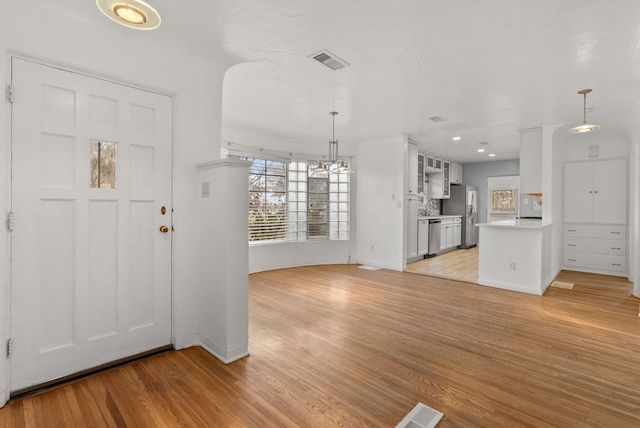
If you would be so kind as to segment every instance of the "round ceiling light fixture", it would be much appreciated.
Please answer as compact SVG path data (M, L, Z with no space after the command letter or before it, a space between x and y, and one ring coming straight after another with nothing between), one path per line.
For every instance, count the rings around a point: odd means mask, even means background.
M160 16L156 10L142 0L96 0L97 6L104 15L116 22L127 27L142 30L151 30L157 28L161 22Z
M592 92L592 89L584 89L577 92L584 96L583 119L583 121L581 125L575 127L570 129L570 133L580 133L591 132L600 129L600 125L590 124L586 121L586 97L588 93Z
M463 138L459 136L455 136L451 139L454 141L459 141Z

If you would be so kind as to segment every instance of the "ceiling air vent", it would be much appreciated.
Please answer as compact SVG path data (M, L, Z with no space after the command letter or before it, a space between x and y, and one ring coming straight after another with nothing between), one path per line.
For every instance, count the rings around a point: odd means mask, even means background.
M345 67L349 65L346 61L340 59L336 56L328 51L323 50L310 56L317 61L333 70L337 70Z
M440 116L432 116L434 117L430 117L429 119L434 122L442 122L448 120L446 117Z

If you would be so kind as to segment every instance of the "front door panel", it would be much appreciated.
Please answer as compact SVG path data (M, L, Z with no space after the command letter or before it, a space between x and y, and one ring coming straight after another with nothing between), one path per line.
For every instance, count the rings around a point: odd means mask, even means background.
M12 81L16 95L12 107L12 210L16 219L12 235L12 289L11 321L13 352L11 360L11 391L21 389L171 343L171 209L161 213L161 206L171 207L171 175L172 101L170 97L15 58L12 62ZM159 232L160 225L170 225L167 233Z

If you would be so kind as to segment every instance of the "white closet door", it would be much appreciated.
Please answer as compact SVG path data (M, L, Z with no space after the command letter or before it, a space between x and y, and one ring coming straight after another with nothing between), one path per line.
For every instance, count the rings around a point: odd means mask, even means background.
M564 167L564 222L593 222L593 162L577 162L575 163L567 163Z
M627 201L628 197L627 184L627 163L626 159L618 159L614 160L610 160L594 162L594 222L603 223L627 223Z
M15 219L12 241L11 329L13 348L11 360L11 390L14 391L171 343L171 172L172 98L20 59L12 59L12 83L15 88L15 99L12 105L12 209ZM161 224L168 227L166 234L159 231Z

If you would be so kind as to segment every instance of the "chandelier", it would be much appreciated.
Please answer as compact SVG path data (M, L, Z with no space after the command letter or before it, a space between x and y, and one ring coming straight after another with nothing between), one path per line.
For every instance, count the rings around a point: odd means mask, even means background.
M354 172L351 168L348 162L346 162L342 159L339 159L338 150L338 141L335 137L335 116L338 115L338 112L333 111L329 113L332 117L332 124L333 128L332 139L329 140L329 160L325 162L318 161L318 166L313 169L317 172L348 173L352 173Z

